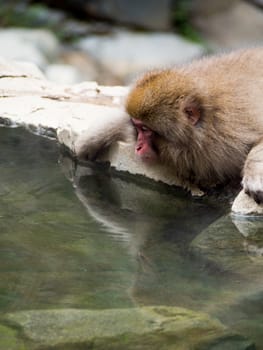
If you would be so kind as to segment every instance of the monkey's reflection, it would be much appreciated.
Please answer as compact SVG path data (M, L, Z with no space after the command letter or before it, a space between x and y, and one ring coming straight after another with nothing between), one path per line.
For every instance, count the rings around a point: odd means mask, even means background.
M233 216L232 221L238 230L244 238L243 244L247 252L251 259L255 260L256 259L262 259L263 255L263 236L262 238L263 232L263 221L262 217L250 216L252 217L243 217Z
M64 157L60 160L66 175L73 183L78 197L93 218L100 223L113 238L121 240L126 243L132 253L141 255L144 245L153 240L174 242L172 244L186 245L192 240L194 236L216 219L226 210L217 204L209 205L203 200L193 200L187 193L180 189L158 184L132 176L124 175L117 173L112 175L106 166L89 163L81 164L76 164L69 159Z
M209 257L218 251L212 247L216 238L220 247L223 238L227 247L230 243L230 249L226 253L231 250L231 238L239 240L238 247L243 245L244 237L232 226L229 239L220 232L215 231L215 237L210 239L204 234L205 249L196 255L191 248L194 238L202 234L210 224L216 223L217 219L230 210L224 202L206 199L194 199L181 190L131 177L126 174L111 174L109 170L103 166L91 164L86 165L76 164L65 157L62 162L65 173L72 182L75 188L76 194L94 220L102 225L104 232L120 242L136 263L136 272L134 276L129 276L132 280L130 295L138 302L145 304L162 304L179 305L187 307L200 307L200 303L205 307L222 308L217 295L225 290L234 290L234 294L240 292L240 286L231 285L234 271L228 272L215 264L209 263ZM236 259L235 255L227 257L232 261ZM242 257L247 254L245 250L240 253ZM243 292L247 291L245 282ZM211 287L208 292L207 285ZM232 299L225 302L231 303Z

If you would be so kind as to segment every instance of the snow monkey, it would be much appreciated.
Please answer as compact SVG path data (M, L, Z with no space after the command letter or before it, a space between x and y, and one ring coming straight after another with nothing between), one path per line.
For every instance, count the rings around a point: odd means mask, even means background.
M136 154L145 162L153 162L157 160L171 167L178 179L185 183L194 184L205 189L238 177L243 176L242 184L246 193L253 197L257 203L263 202L263 48L252 48L215 56L206 57L172 69L158 70L147 73L139 79L128 95L126 103L126 109L137 132Z

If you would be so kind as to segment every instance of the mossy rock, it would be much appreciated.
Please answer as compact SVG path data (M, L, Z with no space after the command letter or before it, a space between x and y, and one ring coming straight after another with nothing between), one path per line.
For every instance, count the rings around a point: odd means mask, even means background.
M217 320L211 319L208 315L177 307L145 307L141 308L97 310L81 310L73 309L26 311L7 314L5 320L22 330L24 338L28 340L34 349L51 349L75 350L83 348L97 350L124 350L144 349L155 350L168 349L186 350L190 349L209 350L229 349L246 350L254 349L253 344L242 337L231 333Z
M16 330L3 325L0 325L0 349L3 350L27 350L23 341L18 337L18 333Z

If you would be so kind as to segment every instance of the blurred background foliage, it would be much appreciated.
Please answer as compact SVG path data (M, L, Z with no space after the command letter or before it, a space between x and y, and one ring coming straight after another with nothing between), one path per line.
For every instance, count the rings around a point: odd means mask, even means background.
M139 74L152 68L168 67L187 62L206 54L263 44L263 0L135 0L14 0L8 1L0 0L0 43L2 50L1 56L8 59L29 61L35 63L49 79L57 82L74 84L86 80L94 80L101 84L112 85L129 84ZM34 29L41 29L43 34L37 33Z
M74 30L70 33L69 27L65 28L65 21L78 21L79 23L92 24L95 28L95 32L104 32L107 25L119 24L131 27L137 30L172 30L191 40L199 42L201 38L197 31L191 23L192 10L193 8L191 0L166 1L166 6L169 12L163 24L157 24L153 23L149 26L149 21L145 19L145 24L142 19L138 24L133 19L129 20L123 19L118 14L118 18L103 4L108 1L99 1L100 5L94 9L94 1L84 0L73 1L47 0L40 1L36 0L14 0L8 1L0 0L0 27L47 28L51 30L62 40L74 39L75 36L83 36L87 34L87 30L75 32ZM143 16L147 17L147 10L151 12L152 1L143 1L144 12ZM133 1L123 1L132 5ZM122 10L125 12L125 5ZM97 24L100 20L100 25Z

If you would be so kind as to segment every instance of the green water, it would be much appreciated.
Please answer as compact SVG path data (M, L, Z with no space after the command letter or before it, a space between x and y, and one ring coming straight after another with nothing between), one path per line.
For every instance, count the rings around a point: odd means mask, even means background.
M23 310L76 308L105 309L150 305L161 305L180 306L199 311L203 311L219 319L233 330L255 341L258 349L263 349L263 284L262 271L263 257L249 252L248 247L260 246L263 239L257 236L252 243L239 232L228 217L221 219L212 236L209 226L230 210L229 200L205 199L193 199L181 191L140 179L135 179L126 175L114 174L99 166L77 167L68 159L60 156L57 145L54 141L32 135L20 129L0 128L0 309L2 314Z

